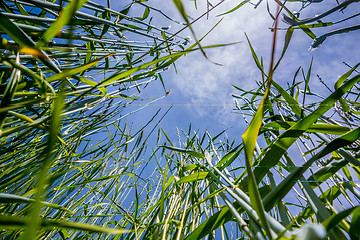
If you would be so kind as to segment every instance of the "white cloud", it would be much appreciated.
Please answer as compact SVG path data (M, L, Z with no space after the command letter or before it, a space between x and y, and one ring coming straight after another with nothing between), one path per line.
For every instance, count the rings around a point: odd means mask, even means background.
M223 123L224 115L227 115L227 123L235 121L236 115L229 117L232 107L208 107L209 104L216 104L220 105L233 103L232 93L238 93L231 85L235 85L248 90L256 86L255 81L261 80L261 75L252 58L244 33L246 32L258 56L264 58L265 69L267 72L272 42L272 33L269 28L272 27L273 21L267 11L265 1L263 1L256 10L251 4L246 4L236 11L225 16L220 25L203 40L203 45L223 43L241 42L241 44L205 50L211 61L223 64L222 68L206 60L200 51L189 54L176 62L178 74L173 71L167 71L164 75L165 81L168 87L172 88L172 94L165 100L170 104L194 104L194 108L186 114L202 117L206 116ZM318 88L321 92L321 87L325 88L316 78L318 73L327 84L332 87L338 76L347 71L347 67L342 64L342 60L354 65L357 60L352 52L354 40L359 33L344 34L339 37L335 36L328 38L321 47L312 52L308 51L312 41L302 30L296 30L288 50L274 77L276 81L286 87L286 82L291 83L296 69L300 66L304 67L305 74L312 58L315 55L313 66L311 85ZM205 17L193 25L198 39L206 33L222 18L214 16L225 12L239 4L239 0L224 2L210 14L209 21ZM150 4L162 10L175 19L180 20L182 19L171 1L166 2L158 0L152 0ZM197 0L198 8L195 10L193 1L183 0L188 14L194 19L206 11L205 0ZM301 12L301 18L311 17L335 5L336 1L332 3L324 3L315 4ZM279 31L277 46L277 57L279 57L284 40L285 31ZM154 23L161 26L169 26L168 22L164 23L154 16ZM319 36L331 29L315 29L314 32ZM342 19L350 14L337 13L335 19ZM183 26L172 24L171 32L175 32ZM293 6L293 10L299 9L301 4L289 3L288 6ZM275 12L274 2L269 0L271 12ZM179 34L183 36L192 35L189 31ZM287 28L286 24L280 21L280 27ZM217 1L213 0L211 4L215 5ZM328 94L326 89L324 94Z
M230 92L232 92L231 84L247 89L254 87L256 80L260 80L260 75L250 54L249 48L244 36L245 31L259 57L264 55L264 64L268 66L272 38L272 34L269 30L273 23L267 11L265 1L257 9L253 9L251 5L245 5L240 9L226 16L221 24L209 37L209 43L222 43L242 40L244 42L235 46L209 50L209 56L211 60L225 64L220 68L209 63L197 56L189 59L184 59L179 64L180 79L179 88L184 89L192 101L202 102L213 101L221 103L231 101ZM283 61L275 74L275 78L279 83L291 82L296 69L301 65L306 73L312 58L314 56L311 84L319 93L324 92L325 97L328 93L316 77L317 73L332 87L338 77L349 69L341 62L346 61L350 64L356 64L354 57L352 45L360 34L356 32L346 35L329 37L321 47L312 52L307 50L313 41L303 32L297 29L289 49ZM301 13L303 18L311 17L328 9L336 4L326 4L319 4L307 9ZM195 26L196 32L204 33L207 26L214 24L217 20L213 17L207 22L203 21ZM280 31L277 44L278 57L284 41L285 31ZM347 10L343 13L335 13L332 19L326 18L327 21L334 21L350 15ZM331 30L342 27L340 24L327 29L313 30L318 36ZM223 4L217 12L223 12L231 8L229 4ZM188 91L191 85L195 85L192 91ZM280 22L280 26L287 27L284 23ZM293 5L295 10L300 6ZM348 27L352 22L344 24ZM270 9L276 9L272 5ZM195 13L189 11L190 15Z
M181 91L185 97L185 101L195 105L194 110L198 116L210 116L215 118L225 124L232 121L229 117L232 107L202 107L201 104L205 105L214 104L220 105L233 103L233 99L230 94L234 92L232 84L246 89L250 89L256 86L255 81L260 79L260 73L251 57L249 47L244 34L246 32L259 55L269 55L271 44L271 32L269 28L273 22L266 10L266 4L261 4L259 8L255 9L250 5L246 5L237 11L230 14L226 15L216 29L207 36L202 43L203 47L210 44L241 42L235 45L211 49L207 49L206 53L211 61L222 64L224 66L218 66L205 59L201 52L189 54L176 63L178 74L173 71L170 78L176 87L175 91ZM214 15L224 13L236 5L239 1L230 1L224 3L217 9L210 13L209 20L203 19L194 25L194 29L198 38L207 33L221 18ZM207 8L203 5L204 1L197 1L198 5L197 10L190 6L187 9L188 14L194 18L202 14ZM191 3L183 1L184 3L191 5ZM228 119L226 123L222 120ZM228 115L225 119L223 115Z

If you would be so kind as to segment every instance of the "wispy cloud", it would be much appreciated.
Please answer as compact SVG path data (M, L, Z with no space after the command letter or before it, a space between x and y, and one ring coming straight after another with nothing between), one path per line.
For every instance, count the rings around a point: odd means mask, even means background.
M165 72L163 76L167 87L172 89L171 94L165 98L165 104L193 105L191 107L181 108L184 114L192 118L191 122L195 122L204 118L211 119L215 122L226 125L239 123L239 116L231 114L233 99L230 94L238 92L231 85L235 85L248 90L256 87L256 81L261 81L261 75L252 58L244 33L247 34L258 56L263 58L266 72L268 67L272 37L272 33L270 29L273 25L273 21L268 13L264 0L256 10L252 5L247 4L231 14L225 15L218 27L203 40L203 46L213 44L238 42L242 43L225 47L209 49L206 50L207 55L211 61L224 65L218 66L206 60L204 56L199 52L189 54L176 62L177 73L171 70ZM311 86L316 88L320 91L324 87L324 94L328 94L327 90L318 80L316 74L320 76L328 85L332 86L337 77L349 69L342 62L353 64L359 59L354 59L354 40L359 37L360 32L331 37L325 41L323 45L314 51L308 51L312 41L302 30L296 30L288 50L281 64L275 73L274 80L286 87L286 82L291 83L296 70L300 65L306 70L314 56ZM220 7L211 12L208 20L205 18L193 25L198 38L200 38L212 28L221 18L215 16L229 10L236 6L241 1L225 1ZM196 0L199 8L195 9L193 1L182 0L190 17L195 18L206 11L206 0ZM319 3L301 12L300 18L308 18L327 10L337 2L331 3ZM154 0L149 3L162 10L175 19L181 20L181 17L170 0L165 7L163 0ZM174 32L182 26L163 21L154 16L152 23L161 26L173 25L170 31ZM279 31L277 53L279 57L284 39L285 31ZM288 3L292 7L291 11L297 11L302 3ZM274 2L269 0L271 12L275 12ZM347 16L341 12L336 15L337 20ZM320 35L326 31L316 28L315 33ZM279 27L286 28L287 24L281 21ZM191 35L190 31L180 34L184 36ZM215 5L219 0L210 2Z
M194 104L194 109L199 116L218 116L219 120L223 119L224 111L231 111L231 107L218 108L215 115L213 109L198 106L209 103L228 104L234 102L230 94L235 91L231 85L236 85L242 88L249 89L256 87L255 82L261 80L261 75L252 58L244 34L246 32L259 57L263 57L266 71L270 53L272 34L271 29L273 22L267 11L265 1L256 9L249 3L233 13L226 15L218 27L203 41L203 45L221 43L242 42L236 45L208 50L206 51L209 58L213 61L224 65L220 67L208 61L199 53L190 54L176 63L178 74L170 73L172 82L176 87L175 91L180 91L185 97L185 101ZM302 65L306 69L309 65L313 56L315 56L313 67L311 84L316 87L324 87L317 79L316 74L334 83L336 77L348 69L341 61L351 60L346 53L350 51L349 42L353 42L353 37L341 36L341 38L334 37L318 49L312 52L307 51L313 40L300 31L295 31L293 41L282 63L275 74L276 81L283 84L287 82L291 83L293 75L298 67ZM204 19L194 25L195 31L199 38L221 19L214 16L227 11L236 5L240 1L227 1L211 13L208 20ZM187 11L189 15L194 18L198 16L206 10L206 1L197 1L198 6L197 10L192 6L192 2L183 2L188 6ZM309 8L302 12L302 17L309 17L328 9L331 5L321 4L313 8ZM282 47L285 31L280 31L277 49L278 55ZM300 5L292 4L294 10L299 9ZM270 9L274 10L274 3L270 3ZM175 15L177 10L168 9ZM288 27L282 21L281 27ZM343 37L349 40L342 42Z
M233 85L240 86L249 89L256 86L255 81L260 79L259 71L256 67L251 57L250 51L244 33L247 33L260 55L267 55L270 53L271 39L271 32L269 28L273 22L267 12L265 3L257 9L250 5L246 5L237 11L225 16L217 28L204 39L202 43L204 46L214 44L240 42L240 44L224 47L205 50L211 61L222 64L224 66L218 66L206 60L204 56L199 52L190 54L176 63L178 74L174 72L170 73L172 81L176 87L175 91L181 91L185 98L189 103L194 104L194 110L198 116L210 116L225 124L233 121L228 116L224 118L224 115L229 115L233 107L228 105L234 102L231 95L234 91ZM211 12L208 20L205 18L195 24L194 28L198 38L207 33L221 18L214 16L225 12L233 7L236 2L226 2L213 12ZM206 10L205 1L197 1L198 5L198 10L191 5L187 9L189 15L194 18L200 15ZM215 103L219 107L205 107L210 103ZM224 123L223 119L229 119ZM227 106L220 107L223 104Z

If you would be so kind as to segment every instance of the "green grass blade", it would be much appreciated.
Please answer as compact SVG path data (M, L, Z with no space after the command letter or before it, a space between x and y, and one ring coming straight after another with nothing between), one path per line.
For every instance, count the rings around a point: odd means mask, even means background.
M115 54L116 53L112 53L97 59L89 63L82 65L82 66L71 69L68 69L56 74L49 77L47 79L48 82L52 82L58 80L63 79L84 71L88 69L92 66L96 64L100 61Z
M302 25L308 23L316 21L322 19L322 18L331 14L336 11L345 7L357 1L358 0L346 0L327 11L312 18L307 19L300 21L294 20L284 15L284 20L288 23L294 26Z
M10 194L0 193L0 203L6 203L4 204L15 203L29 203L34 201L35 200L25 197L19 196L12 194ZM57 209L68 212L68 213L73 214L75 214L74 213L67 209L57 204L50 203L46 202L40 202L45 206L47 206L52 208Z
M272 83L272 79L274 71L274 62L276 42L277 30L278 22L276 18L275 23L275 30L273 35L272 50L270 66L269 73L266 82L266 86L265 91L258 108L250 123L245 132L242 136L244 146L245 154L246 172L248 176L248 186L250 201L251 204L257 213L259 217L262 226L266 233L268 238L272 239L272 235L269 224L265 216L265 210L261 198L258 186L258 181L255 176L252 170L252 161L261 125L263 120L265 109L265 105L268 101L269 96ZM263 69L262 64L260 64L257 57L253 50L251 50L256 63L260 70L264 73ZM279 13L279 5L277 5L277 13ZM250 48L251 46L249 42Z
M216 166L220 171L227 167L238 157L242 150L243 149L238 150L239 148L242 144L241 144L237 146L223 157L216 165Z
M221 226L227 222L233 219L233 215L229 208L228 207L224 207L221 211L217 212L211 216L209 217L194 230L184 239L187 240L198 240L203 238L209 234L213 231ZM233 204L237 211L243 211L243 210L236 201Z
M313 133L315 132L320 133L336 135L342 135L352 130L348 127L330 124L313 124L304 132ZM274 121L261 126L264 130L268 128L275 128L281 130L287 130L296 124L296 122L284 121Z
M45 229L51 230L55 228L60 229L69 229L77 231L85 231L102 233L113 234L122 234L131 232L130 230L120 229L113 229L94 225L79 223L67 221L53 220L42 220L41 222L41 226ZM26 225L27 221L27 220L19 217L13 216L0 216L0 225L4 228L22 228Z
M360 225L360 207L358 207L353 210L353 215L350 226L349 234L352 240L359 239L360 237L359 229Z
M343 75L336 81L335 86L334 84L335 89L338 89L351 74L357 69L360 64L360 62L353 67L353 68ZM342 107L345 112L349 112L350 110L348 105L344 99L342 98L339 99L339 100Z
M41 39L42 40L37 43L38 46L43 46L45 45L60 32L62 28L70 22L76 11L80 9L87 1L88 0L71 0L69 4L64 7L59 16L56 20L44 33L41 38Z
M13 68L11 75L8 82L7 82L2 99L0 104L1 108L5 108L9 106L11 103L13 99L16 89L17 86L21 76L21 73L19 69ZM0 114L0 128L1 130L2 126L7 114L7 112L3 112L1 113ZM16 61L19 65L20 61L20 58L18 53L16 57Z
M249 45L252 56L256 64L256 66L260 69L261 73L265 74L264 68L263 67L259 60L259 58L258 58L254 49L251 44L249 39L247 35L245 34L247 40Z
M209 172L196 172L198 173L194 173L183 177L179 179L176 183L178 184L192 182L205 179L208 176Z
M278 67L282 59L285 54L286 50L287 50L291 40L293 34L294 28L294 27L290 26L292 27L289 27L286 33L285 37L285 41L281 55L278 60L274 67L274 70Z
M235 11L250 1L251 0L245 0L241 2L237 5L237 6L230 10L224 13L217 15L217 17L225 15L231 13Z
M183 149L175 147L169 146L160 146L160 147L171 150L177 152L189 154L191 156L196 157L202 159L206 158L204 157L206 156L202 153L197 152L192 150Z
M198 45L200 50L205 58L211 62L207 56L202 46L201 45L199 40L198 40L192 27L192 25L189 20L183 4L181 0L173 0L174 3L179 12L185 21L191 32L195 40L197 45ZM219 65L218 63L217 65Z
M30 240L34 239L41 225L41 221L40 214L42 206L41 201L45 192L48 181L48 172L51 165L51 161L53 157L53 151L57 145L58 139L58 135L61 123L61 114L63 110L65 96L64 91L62 86L54 103L54 107L51 120L50 129L47 146L44 152L44 159L42 163L40 172L38 178L36 189L36 195L34 203L32 204L32 208L30 214L30 218L26 226L24 234L26 239Z
M328 231L335 227L338 224L345 218L352 214L355 210L359 209L359 207L352 207L354 208L347 209L337 214L332 215L332 216L322 223L322 224L326 229Z
M11 21L10 21L8 17L4 16L0 11L0 28L21 47L27 49L36 56L40 56L39 60L44 64L47 66L56 73L60 71L53 61L49 58L45 52L36 49L34 41L25 33Z

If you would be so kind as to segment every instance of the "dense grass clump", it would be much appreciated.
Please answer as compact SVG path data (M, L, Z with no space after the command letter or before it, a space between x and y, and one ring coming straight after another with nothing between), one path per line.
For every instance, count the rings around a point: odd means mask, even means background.
M358 239L360 215L358 181L360 173L359 148L359 63L340 76L328 97L310 90L312 64L307 68L300 67L292 77L293 85L285 87L277 81L274 74L291 44L294 31L301 31L314 40L312 47L317 48L330 36L358 30L360 26L342 26L317 36L317 30L337 26L357 17L358 12L335 21L323 20L347 8L356 8L356 0L345 0L312 18L299 19L303 9L315 8L319 1L297 1L277 2L277 10L268 14L274 19L271 62L265 65L248 39L249 48L260 73L258 88L250 90L234 86L239 92L235 95L236 111L244 117L247 128L240 143L219 134L212 137L208 132L178 131L179 139L171 139L158 124L165 115L158 111L138 130L125 117L140 110L131 107L133 103L141 102L145 107L161 99L143 100L141 91L155 80L164 84L161 73L182 56L197 49L206 57L205 48L225 45L202 46L191 26L191 22L180 0L173 1L196 41L188 47L189 39L181 37L181 30L173 35L164 28L152 25L151 20L155 13L176 23L160 9L154 8L142 1L134 1L119 10L111 9L109 0L101 5L87 0L57 1L34 0L20 1L0 1L0 75L1 79L0 138L0 236L4 239L233 239ZM286 33L281 55L276 58L277 33L284 29ZM262 2L241 1L222 15L235 14L245 3L257 6ZM289 10L291 4L298 4L300 10L295 13ZM157 132L157 143L148 142L152 134ZM287 23L286 28L278 27L280 17ZM217 7L221 2L208 5L208 12ZM146 169L150 166L155 169L150 173ZM139 15L130 14L134 8Z

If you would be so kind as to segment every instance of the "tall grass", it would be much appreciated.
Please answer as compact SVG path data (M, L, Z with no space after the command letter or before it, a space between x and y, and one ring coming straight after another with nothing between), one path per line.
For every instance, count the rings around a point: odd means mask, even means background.
M141 100L145 106L158 99L149 102L140 98L139 94L146 85L155 80L162 81L161 72L186 52L182 51L189 40L170 33L160 27L151 25L149 13L156 10L142 3L131 3L119 12L90 1L68 1L53 2L35 0L31 1L1 1L0 25L1 35L1 105L0 120L1 152L0 156L1 172L0 176L1 200L1 237L7 239L22 238L27 239L42 238L97 238L103 233L121 234L144 231L144 225L136 223L146 222L149 216L133 216L134 209L151 207L138 202L134 205L131 200L135 194L143 195L149 183L137 175L144 167L148 159L144 159L146 136L141 129L136 131L126 120L126 116L135 110L126 110L128 105ZM144 127L155 127L162 113L156 112ZM139 16L131 16L127 14L135 5L140 5L144 12Z
M269 15L282 17L279 12L286 11L285 21L289 23L281 56L277 60L273 54L268 72L248 39L249 47L262 79L257 89L244 90L236 86L236 110L249 126L240 143L227 137L224 132L214 136L196 131L189 127L188 131L178 130L179 139L170 139L167 134L158 124L166 114L158 110L141 129L136 129L125 119L130 103L142 101L139 95L144 87L154 80L163 81L160 73L183 55L198 48L205 53L200 39L182 52L189 40L171 34L147 21L152 11L160 11L140 2L133 2L119 12L92 2L80 0L53 2L34 0L22 1L0 1L1 60L0 161L0 214L1 237L5 239L177 239L321 239L326 236L331 239L358 239L359 206L360 194L358 189L359 169L358 83L360 79L356 64L339 78L328 97L310 90L312 68L301 68L294 74L292 87L283 87L273 75L289 47L294 31L302 31L314 39L313 47L317 47L329 36L358 28L353 26L318 37L312 31L338 23L311 23L346 7L356 6L355 1L348 0L314 18L302 20L286 8L288 4L279 3L279 10ZM135 4L144 8L141 16L134 17L127 14ZM174 1L187 25L191 25L181 1ZM244 5L253 2L243 1L225 14L235 14ZM157 147L148 143L149 135L157 132ZM300 10L316 5L303 2ZM317 101L307 102L308 96L316 96ZM134 40L127 40L125 36L135 36ZM274 33L281 30L275 25ZM273 48L277 45L274 35Z
M311 65L307 68L300 67L293 77L294 81L291 86L284 87L279 84L273 74L281 63L283 57L290 46L294 31L302 31L314 39L313 48L318 47L326 38L335 34L358 30L357 25L334 30L318 37L313 31L341 23L359 15L345 16L343 20L331 22L315 22L346 7L356 7L353 1L344 1L337 6L313 18L299 20L299 13L294 14L282 3L278 2L281 9L276 12L269 12L272 17L283 17L278 13L286 11L284 19L290 26L286 30L283 49L279 59L275 59L273 50L269 71L266 70L262 61L248 39L249 46L256 65L260 69L261 76L256 89L248 90L235 86L239 93L234 95L237 105L236 111L243 116L248 127L243 136L243 141L238 146L232 141L219 142L217 137L207 139L198 133L192 137L189 131L186 135L186 142L181 149L176 148L169 142L164 148L177 153L179 157L175 158L178 170L176 175L178 188L182 186L205 195L194 195L201 199L193 203L201 209L197 216L201 218L194 224L194 219L188 219L190 231L185 239L219 238L224 239L312 239L358 239L357 226L359 206L359 193L358 189L359 169L358 149L360 133L357 102L359 97L358 84L360 77L358 73L358 64L352 67L337 80L329 96L310 90L311 82L320 80L311 78ZM308 7L315 7L315 3L303 2L299 12ZM233 9L224 14L232 14L247 2L241 2ZM281 30L274 23L274 33L273 48L275 47L276 32ZM170 159L174 159L173 155L166 154ZM188 208L189 214L196 210Z

